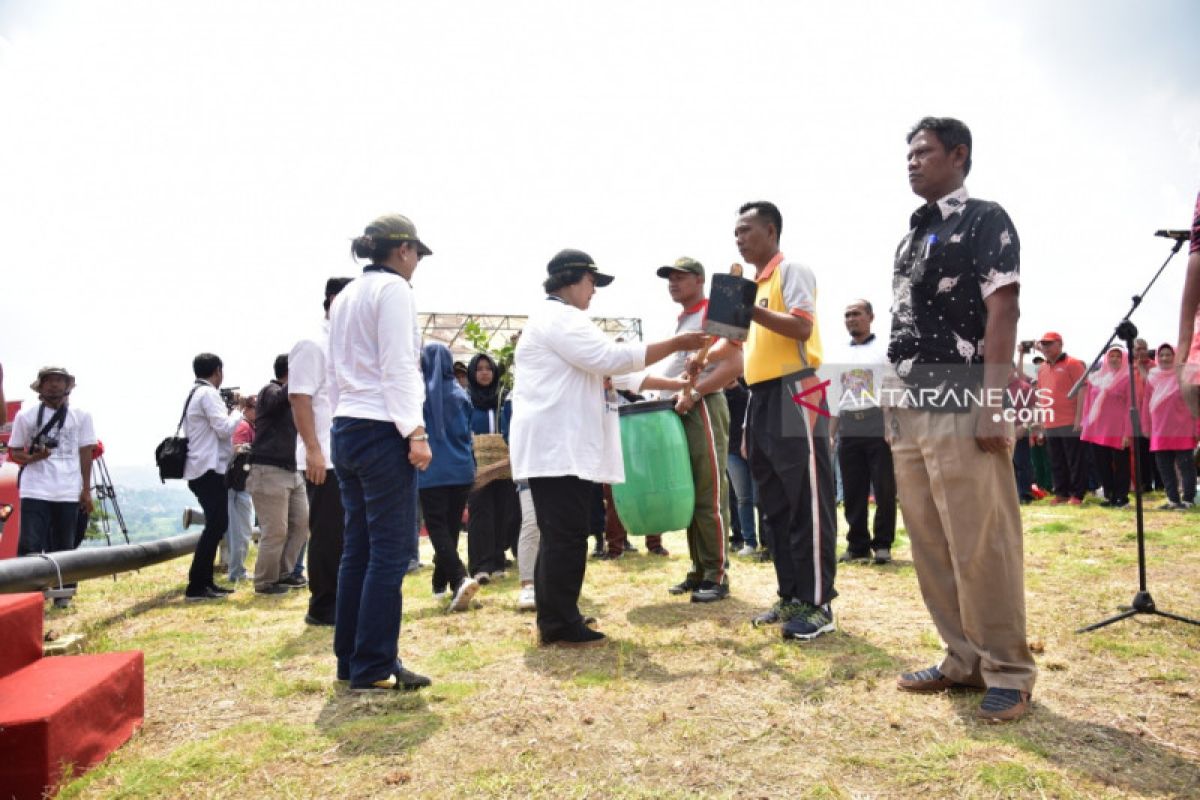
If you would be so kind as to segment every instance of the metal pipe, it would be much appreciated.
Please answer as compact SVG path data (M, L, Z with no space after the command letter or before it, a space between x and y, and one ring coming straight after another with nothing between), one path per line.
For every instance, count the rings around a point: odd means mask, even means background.
M20 557L0 561L0 593L40 591L69 583L135 570L190 554L195 551L201 532L195 532L142 543L81 549Z

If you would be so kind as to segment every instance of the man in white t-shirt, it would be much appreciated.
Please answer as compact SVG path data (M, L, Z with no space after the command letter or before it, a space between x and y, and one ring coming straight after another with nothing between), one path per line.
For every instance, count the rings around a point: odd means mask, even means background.
M39 403L24 409L16 415L9 444L11 459L22 467L19 482L21 509L18 555L74 550L80 540L83 526L92 509L91 486L91 471L94 446L97 442L90 414L68 405L69 395L75 384L75 378L63 367L44 367L31 387L39 396ZM58 598L55 605L67 605L67 598Z
M848 547L839 559L843 563L873 560L878 564L889 564L895 533L896 511L896 486L891 451L884 435L883 415L879 400L884 371L890 368L887 356L887 341L876 336L871 329L874 318L870 301L859 299L849 303L844 312L844 321L851 340L840 353L836 366L827 364L837 370L832 389L833 398L829 405L832 416L830 430L837 443L837 454L843 480ZM872 527L868 527L869 499L873 495L877 503Z

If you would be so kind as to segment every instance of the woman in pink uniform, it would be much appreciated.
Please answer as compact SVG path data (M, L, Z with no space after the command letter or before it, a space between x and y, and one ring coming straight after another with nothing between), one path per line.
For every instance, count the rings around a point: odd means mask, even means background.
M1194 505L1196 490L1196 468L1194 460L1196 421L1192 416L1181 393L1179 377L1175 369L1175 352L1172 346L1164 343L1157 349L1157 367L1148 372L1141 411L1143 427L1150 437L1150 448L1155 458L1169 501L1158 508L1161 510L1183 510Z
M1123 507L1129 504L1130 472L1130 444L1132 433L1132 423L1129 415L1130 385L1126 353L1121 347L1113 346L1106 354L1102 367L1088 378L1089 388L1084 407L1081 440L1090 443L1092 452L1104 491L1105 499L1102 505L1108 507Z

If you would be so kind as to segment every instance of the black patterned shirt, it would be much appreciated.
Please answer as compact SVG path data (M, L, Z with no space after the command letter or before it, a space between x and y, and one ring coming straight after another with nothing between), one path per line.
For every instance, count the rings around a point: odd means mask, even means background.
M947 396L944 403L920 404L928 410L963 411L972 404L961 402L964 390L982 385L983 341L987 318L985 299L1002 286L1019 283L1019 239L1013 223L999 204L970 198L964 186L934 203L920 207L910 218L910 230L896 250L893 281L892 332L887 354L900 381L907 387L927 387Z

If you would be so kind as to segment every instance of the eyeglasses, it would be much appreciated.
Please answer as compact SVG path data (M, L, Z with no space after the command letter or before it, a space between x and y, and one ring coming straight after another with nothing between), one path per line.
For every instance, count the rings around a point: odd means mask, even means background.
M1059 340L1044 339L1039 341L1038 344L1042 346L1050 345L1051 344L1055 344L1059 342Z

